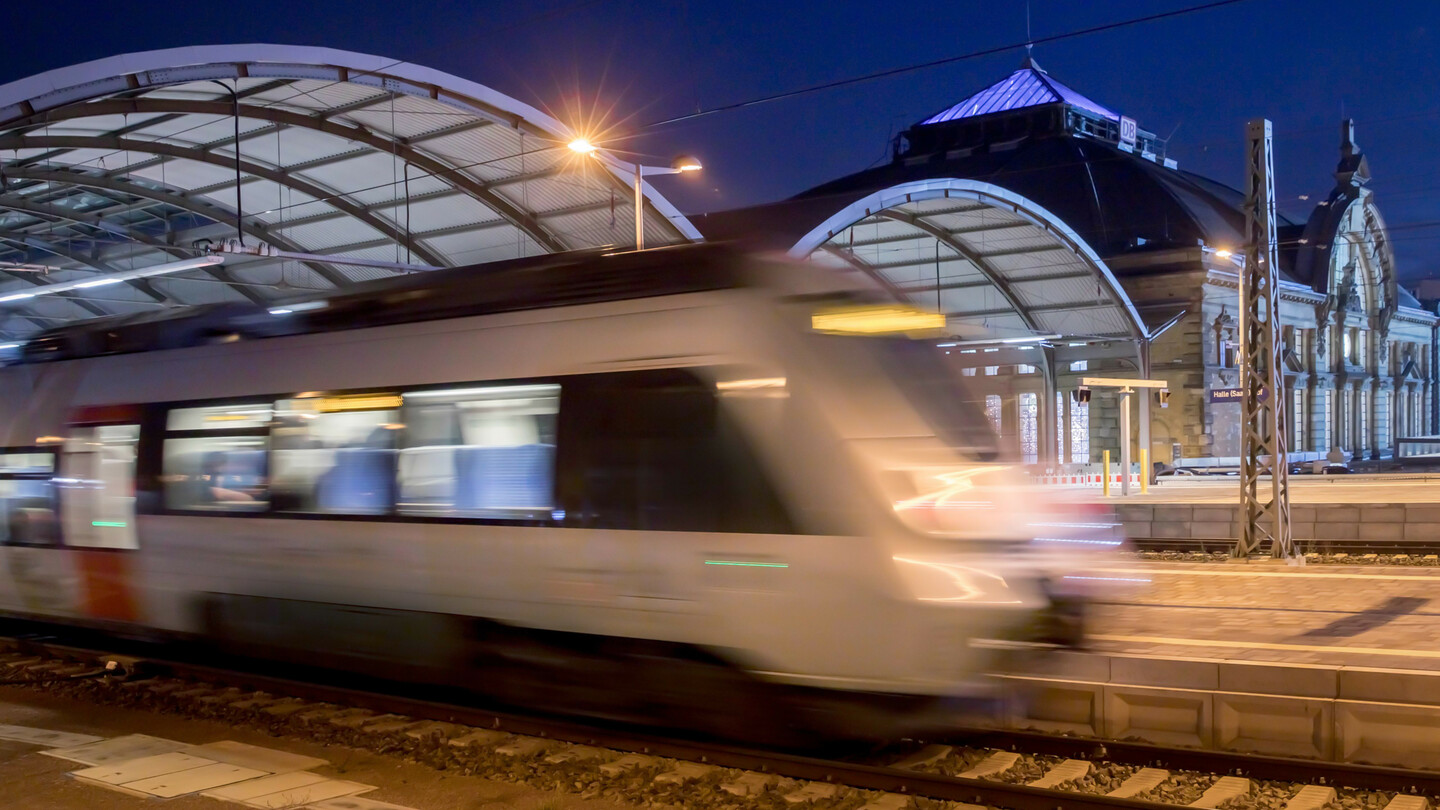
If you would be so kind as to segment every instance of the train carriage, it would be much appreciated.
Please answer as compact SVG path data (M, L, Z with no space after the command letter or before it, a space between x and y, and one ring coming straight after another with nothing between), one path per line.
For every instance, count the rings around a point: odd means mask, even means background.
M145 320L94 322L48 332L26 346L24 361L0 371L0 494L6 507L0 561L0 609L16 615L207 640L250 652L475 688L584 713L672 721L729 734L758 734L760 720L826 732L886 737L935 723L954 699L972 696L1000 650L1061 641L1075 599L1061 587L1076 561L1069 551L1114 546L1108 523L1078 520L1044 497L1021 490L984 417L927 343L894 336L915 312L821 270L700 246L633 253L561 255L409 276L270 311L235 308Z

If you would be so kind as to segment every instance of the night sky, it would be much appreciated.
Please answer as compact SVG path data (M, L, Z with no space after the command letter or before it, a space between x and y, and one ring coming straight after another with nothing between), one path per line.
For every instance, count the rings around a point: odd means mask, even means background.
M328 46L412 61L485 84L568 120L604 114L616 133L634 133L653 121L766 95L1025 40L1025 0L901 3L750 0L531 0L525 3L442 0L390 3L254 0L238 3L16 1L0 56L0 83L61 66L122 53L197 44L267 42ZM1282 211L1301 220L1332 186L1341 115L1357 118L1357 141L1370 159L1377 199L1391 229L1403 280L1440 275L1440 0L1384 0L1364 5L1298 0L1248 0L1241 4L1036 47L1035 58L1052 76L1165 138L1173 133L1168 154L1184 167L1238 187L1242 180L1244 123L1261 114L1275 121L1277 189ZM890 137L910 124L994 82L1018 67L1024 50L1013 51L660 128L615 143L660 164L681 151L699 156L707 168L698 176L658 178L655 185L686 213L696 214L780 199L887 159ZM1195 4L1197 0L1030 0L1033 36L1041 37Z

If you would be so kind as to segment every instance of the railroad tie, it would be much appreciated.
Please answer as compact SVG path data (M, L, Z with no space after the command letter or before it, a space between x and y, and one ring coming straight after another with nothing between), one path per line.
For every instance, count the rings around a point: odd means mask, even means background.
M786 794L782 797L787 803L794 804L812 801L823 801L831 799L837 795L840 786L834 784L822 782L811 782L798 790Z
M468 733L450 738L447 742L449 746L458 748L477 747L497 745L511 736L507 733L493 730L478 729L469 731Z
M599 770L607 776L616 776L634 770L654 767L660 764L660 760L654 757L637 754L627 754L613 761L600 765Z
M1385 806L1384 810L1430 810L1431 806L1428 798L1422 796L1403 794L1397 794Z
M858 810L907 810L911 805L910 797L898 794L884 794L861 806Z
M949 756L954 751L952 746L931 744L897 762L891 767L899 769L913 769L939 761Z
M1284 810L1319 810L1335 800L1336 796L1336 789L1328 786L1310 785L1303 788L1286 803Z
M1170 774L1168 770L1153 768L1143 768L1133 774L1107 795L1116 798L1130 798L1155 788L1169 778Z
M671 770L657 775L654 781L658 783L683 785L700 779L715 771L714 767L697 763L680 762Z
M1093 763L1086 760L1066 759L1054 766L1041 776L1027 784L1031 787L1053 789L1062 784L1082 778L1090 772Z
M545 757L543 761L547 764L556 765L570 763L582 763L605 759L614 755L605 749L590 746L578 745L571 745Z
M721 790L736 796L752 796L763 792L775 780L772 776L748 771L732 782L725 783L720 786Z
M1014 766L1019 759L1020 754L1013 752L997 751L970 769L959 774L961 778L977 779L1002 773Z
M1250 779L1242 777L1226 776L1220 778L1213 784L1197 799L1188 806L1192 807L1213 809L1230 800L1242 796L1246 796L1253 792L1253 783Z
M528 759L536 756L546 751L550 746L549 741L536 737L519 737L494 749L496 754L521 759Z

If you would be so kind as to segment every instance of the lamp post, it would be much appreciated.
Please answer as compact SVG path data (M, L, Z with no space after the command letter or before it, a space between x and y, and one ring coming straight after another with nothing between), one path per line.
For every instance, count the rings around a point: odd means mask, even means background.
M635 219L635 241L637 250L644 250L644 212L643 177L648 176L685 173L702 170L702 165L698 159L689 155L680 155L674 159L669 167L645 166L637 162L633 166L633 180ZM598 155L598 147L585 138L578 138L567 144L571 150L583 155Z

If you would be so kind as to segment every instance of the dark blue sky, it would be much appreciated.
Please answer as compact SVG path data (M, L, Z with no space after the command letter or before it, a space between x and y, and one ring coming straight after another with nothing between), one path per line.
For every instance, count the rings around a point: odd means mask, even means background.
M622 130L691 111L1018 41L1025 37L1025 0L962 0L925 4L791 0L532 0L526 3L435 0L401 3L252 0L242 3L16 1L0 56L0 82L116 53L206 43L277 42L328 46L404 59L470 78L565 117L574 109L612 108ZM1370 158L1377 198L1388 221L1405 278L1440 277L1440 0L1384 0L1363 7L1312 0L1249 0L1238 5L1038 47L1034 56L1053 76L1171 141L1169 154L1187 168L1236 186L1242 181L1244 121L1261 114L1275 121L1278 192L1283 211L1301 217L1332 187L1341 114L1358 119L1358 141ZM1010 73L1023 56L1016 51L665 127L630 143L660 163L679 151L697 154L707 166L702 175L658 179L655 184L688 214L780 199L885 159L892 134ZM1033 33L1040 37L1190 5L1196 0L1031 1Z

